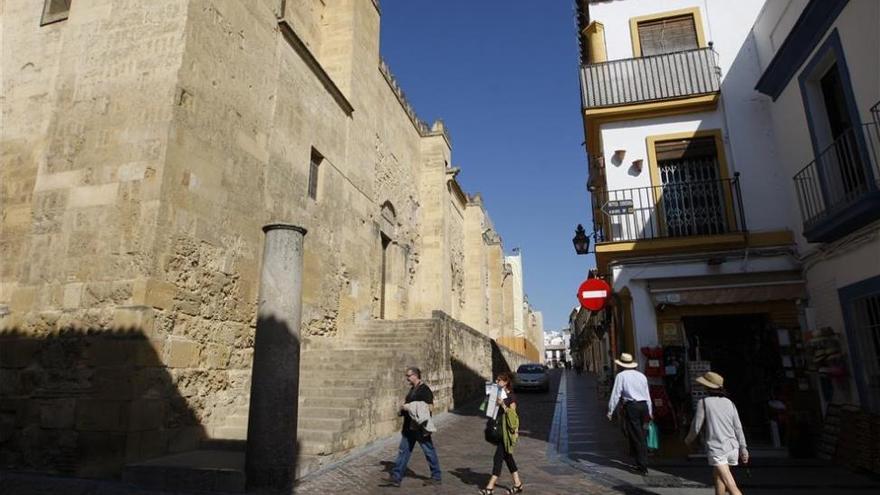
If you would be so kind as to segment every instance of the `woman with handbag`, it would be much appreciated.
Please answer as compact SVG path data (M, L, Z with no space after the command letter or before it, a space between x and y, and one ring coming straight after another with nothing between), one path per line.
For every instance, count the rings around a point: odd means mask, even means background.
M514 482L514 486L506 490L508 494L523 493L523 487L513 455L513 451L518 439L519 418L517 410L517 401L512 389L514 376L509 372L500 372L495 381L505 392L507 396L505 399L498 398L499 413L493 425L491 421L487 426L487 438L496 444L492 475L485 488L478 491L482 495L492 495L497 481L502 471L502 463L506 463ZM494 432L493 426L500 430L500 435Z
M740 419L736 407L728 397L723 385L724 381L722 376L713 372L708 372L695 381L706 388L707 396L699 401L690 431L685 440L690 445L702 428L709 464L713 466L713 478L716 495L723 495L728 492L732 495L741 495L729 466L736 466L740 460L746 465L749 461L749 455Z

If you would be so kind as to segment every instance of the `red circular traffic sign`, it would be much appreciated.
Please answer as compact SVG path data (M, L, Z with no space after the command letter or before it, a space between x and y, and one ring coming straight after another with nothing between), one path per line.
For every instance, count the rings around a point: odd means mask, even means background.
M611 293L611 288L604 280L596 278L591 278L582 283L578 290L577 297L582 307L591 311L600 311L605 305L607 300Z

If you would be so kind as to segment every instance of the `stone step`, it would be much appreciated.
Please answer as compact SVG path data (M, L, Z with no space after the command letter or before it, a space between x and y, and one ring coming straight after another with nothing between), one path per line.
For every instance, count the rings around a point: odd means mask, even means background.
M216 439L243 440L247 440L247 426L246 422L244 426L229 426L225 425L215 428L213 436Z
M373 384L375 380L371 378L334 377L323 376L319 374L300 379L300 388L368 388Z
M297 433L297 438L301 443L322 444L332 444L337 438L339 434L337 432L320 429L316 429L298 428Z
M363 397L343 397L307 395L301 394L299 401L300 407L331 408L354 408L363 407Z
M310 362L330 359L343 365L350 362L370 362L379 359L394 356L400 352L395 349L379 350L379 351L371 349L367 350L353 349L347 347L343 350L342 348L314 349L301 353L301 366L307 366Z
M200 450L215 450L236 451L243 452L246 450L247 440L226 439L218 439L208 438L200 441Z
M371 320L366 322L360 326L371 328L380 327L391 328L403 326L430 326L434 324L434 320L430 319L412 319L408 320Z
M244 468L244 452L227 450L196 450L167 456L127 465L123 470L122 477L123 481L145 488L170 492L208 492L245 493L246 483Z
M235 414L230 415L225 417L222 422L222 426L229 427L247 428L248 422L248 418L247 413L245 415Z
M304 397L336 397L355 398L361 401L365 398L371 395L371 390L363 388L329 387L300 387L300 395Z
M298 429L315 430L323 430L335 433L341 433L353 427L355 421L352 419L328 418L318 418L300 417L298 420Z
M428 334L418 335L405 334L407 335L362 335L348 337L345 341L341 341L330 345L326 348L335 350L347 347L354 347L365 342L372 342L389 344L412 345L418 345L429 340L432 337Z
M325 407L303 406L299 408L298 415L300 420L307 418L317 418L322 419L326 418L331 419L353 419L359 415L360 410L355 407Z
M338 379L345 378L360 379L364 377L369 377L390 375L399 376L401 371L387 368L375 368L359 370L354 370L339 366L324 366L320 368L312 368L301 371L300 380L301 385L305 379L322 378L331 378Z

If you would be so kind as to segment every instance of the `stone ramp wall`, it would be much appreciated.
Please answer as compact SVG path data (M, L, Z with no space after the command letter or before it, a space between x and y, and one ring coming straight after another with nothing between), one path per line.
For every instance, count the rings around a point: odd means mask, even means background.
M521 364L530 361L525 357L497 344L496 341L453 318L441 311L435 311L431 313L434 321L434 337L429 343L428 355L429 359L423 368L428 383L434 385L430 380L432 376L448 376L451 370L452 381L446 380L437 384L435 388L435 411L447 411L460 407L482 396L485 382L492 379L499 371L514 370Z

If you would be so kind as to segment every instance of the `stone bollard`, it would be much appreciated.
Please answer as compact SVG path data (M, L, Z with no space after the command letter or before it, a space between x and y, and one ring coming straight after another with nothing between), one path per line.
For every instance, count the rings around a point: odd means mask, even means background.
M266 236L261 271L257 322L252 370L246 457L246 470L248 485L254 488L289 488L294 481L297 452L297 424L299 379L303 244L306 229L290 224L270 224L263 227Z

